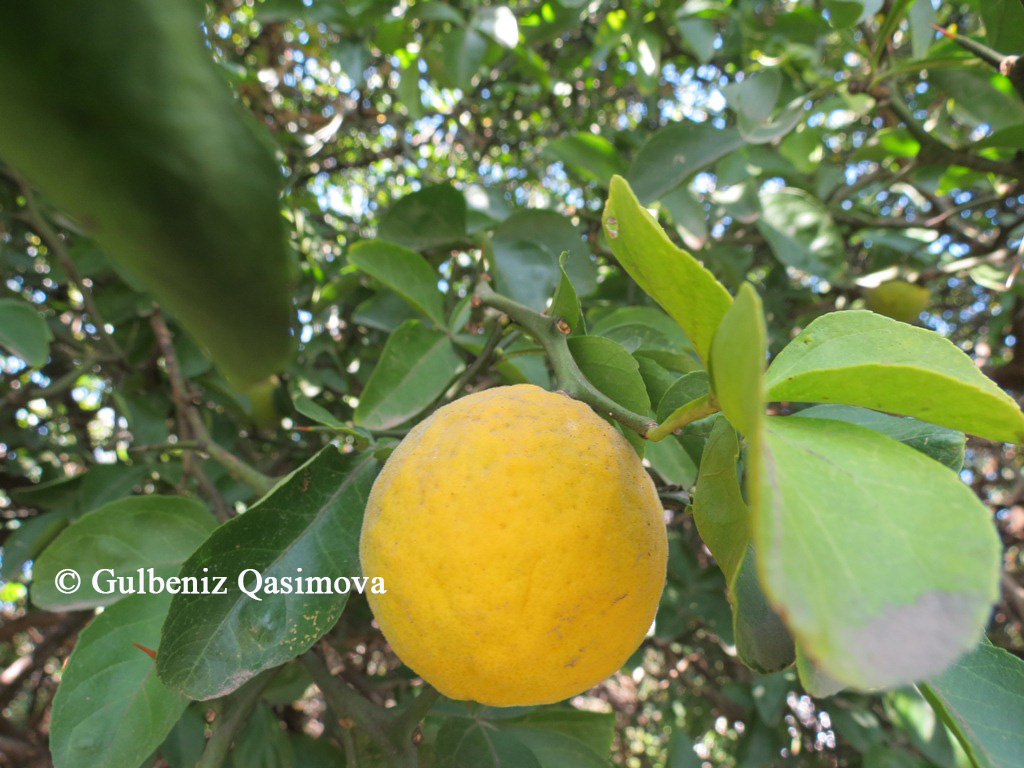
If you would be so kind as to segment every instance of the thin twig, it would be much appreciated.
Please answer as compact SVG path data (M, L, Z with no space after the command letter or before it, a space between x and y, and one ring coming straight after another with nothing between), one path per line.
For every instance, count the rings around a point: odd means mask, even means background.
M171 387L172 398L184 423L196 441L202 443L209 457L225 468L234 479L249 485L261 494L265 494L273 487L274 481L225 449L214 441L208 431L200 413L194 404L178 365L170 331L158 309L154 309L150 319L158 345L164 358ZM180 435L185 439L189 435Z
M327 704L338 718L349 718L365 731L376 744L393 760L402 758L402 751L391 733L393 719L388 711L368 700L346 684L332 675L323 659L314 648L299 657L301 662L310 674Z
M103 317L95 303L90 289L81 278L73 262L63 241L47 220L38 207L33 192L28 184L19 180L19 185L25 200L25 207L19 217L34 229L49 251L53 253L68 276L69 281L78 291L82 298L84 306L91 319L97 334L117 357L123 357L123 351L107 330Z

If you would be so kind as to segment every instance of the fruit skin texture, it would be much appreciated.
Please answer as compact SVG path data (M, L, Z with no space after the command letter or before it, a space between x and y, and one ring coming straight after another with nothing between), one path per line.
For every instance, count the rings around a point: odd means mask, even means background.
M907 323L917 323L920 314L930 305L930 293L927 287L916 285L903 280L889 280L865 292L865 304L868 309L896 320Z
M361 534L360 555L364 576L383 577L387 593L367 596L376 619L395 652L412 669L448 697L495 706L537 705L559 701L587 690L618 670L642 641L654 617L666 576L667 541L662 508L653 483L629 443L585 404L531 385L514 385L472 394L444 407L415 427L389 458L370 494Z

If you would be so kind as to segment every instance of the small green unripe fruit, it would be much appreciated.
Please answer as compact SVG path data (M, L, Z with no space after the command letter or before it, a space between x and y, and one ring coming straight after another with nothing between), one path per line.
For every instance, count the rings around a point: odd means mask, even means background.
M865 292L865 303L867 308L875 312L906 323L916 323L921 313L930 305L930 293L927 287L916 285L903 280L896 279L885 282Z

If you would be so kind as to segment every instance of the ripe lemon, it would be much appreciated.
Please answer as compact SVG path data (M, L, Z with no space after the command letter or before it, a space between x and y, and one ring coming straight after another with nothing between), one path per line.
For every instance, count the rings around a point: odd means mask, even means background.
M450 698L497 706L532 705L556 702L584 691L616 672L642 641L652 622L665 581L667 548L663 511L654 486L628 441L584 404L531 385L500 387L470 395L442 408L414 428L391 455L371 490L362 529L360 555L364 575L383 578L387 593L368 596L376 620L395 652L410 668Z

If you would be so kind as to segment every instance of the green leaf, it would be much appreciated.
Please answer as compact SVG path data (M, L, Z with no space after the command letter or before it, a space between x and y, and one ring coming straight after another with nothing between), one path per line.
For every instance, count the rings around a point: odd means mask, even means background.
M819 669L797 646L796 651L796 666L801 684L809 695L815 698L826 698L840 692L845 689L846 685L836 680Z
M698 123L683 121L667 125L654 132L641 147L633 161L626 176L637 198L644 203L653 202L672 190L695 173L713 164L726 155L742 146L744 142L735 128L720 129L708 122Z
M402 324L388 339L380 358L363 391L354 413L354 420L357 425L373 430L384 430L400 425L423 411L448 387L462 363L448 334L424 327L418 320L410 320Z
M12 581L18 578L25 564L35 559L69 522L70 511L66 509L45 513L21 521L20 526L8 534L1 549L2 557L0 564L0 580Z
M504 721L504 726L515 728L521 732L527 729L561 734L587 746L592 751L600 755L606 755L611 752L615 730L615 718L613 714L578 710L568 707L555 705L555 706L534 709L523 715Z
M444 324L443 298L438 288L438 274L421 255L400 245L380 240L358 242L348 252L348 261L396 292L407 302L442 328Z
M677 437L670 436L658 441L647 441L644 446L644 458L650 463L652 467L667 483L685 488L692 487L698 475L697 466Z
M272 577L280 591L288 578L317 577L332 580L359 575L358 538L364 506L377 470L376 462L368 455L341 454L335 447L327 447L282 481L250 510L219 527L180 569L181 577L225 576L225 594L176 594L164 625L157 665L162 681L194 699L204 700L231 692L262 670L280 665L303 652L335 624L347 601L348 594L273 594L269 592ZM259 601L238 589L239 573L253 568L264 582ZM245 582L248 587L255 587L256 578L250 573Z
M560 280L551 304L549 315L561 319L574 331L581 331L585 332L585 328L582 324L582 308L574 287L565 271L564 266L568 256L568 252L563 252L559 258L559 266L561 274Z
M974 365L970 358L950 342L932 331L913 327L868 311L852 310L824 315L811 322L775 359L766 373L769 401L825 402L857 405L874 410L902 414L993 440L1018 443L1024 441L1024 417L1016 403Z
M0 29L0 155L92 234L117 268L146 289L194 337L238 388L261 381L284 365L291 352L293 263L278 199L284 178L267 131L246 112L214 62L201 31L202 9L193 3L138 2L116 8L86 0L71 0L59 7L51 4L26 5ZM40 46L37 31L46 29L46 43Z
M730 107L739 114L753 121L765 121L772 115L778 100L783 81L782 73L778 68L772 67L753 72L739 82L733 82L721 88Z
M977 768L1016 768L1024 751L1024 730L1020 727L1024 720L1024 661L985 641L940 675L919 686L922 692L954 734Z
M161 628L170 600L169 594L131 596L108 608L83 630L68 661L53 703L50 731L50 748L56 768L77 768L88 765L109 768L137 768L164 740L188 705L188 698L167 688L157 677L153 659L132 643L157 651Z
M755 670L764 673L776 672L791 665L795 657L794 642L782 619L770 604L757 578L756 552L753 546L749 546L730 587L730 593L733 612L733 633L738 655L745 664Z
M737 121L737 128L742 139L749 145L766 144L789 134L799 125L806 115L804 105L808 97L801 94L784 106L773 116L762 119L754 119L742 111L739 115Z
M709 378L705 371L694 371L679 378L663 395L658 405L656 416L657 420L661 422L668 418L674 411L683 406L708 394L710 385Z
M206 744L205 728L206 722L204 714L206 707L200 703L186 708L181 717L164 740L159 749L160 755L171 768L193 768L201 757Z
M740 454L736 431L726 419L717 417L702 457L693 506L694 521L702 539L725 575L730 585L737 575L751 537L750 513L741 493L737 466Z
M450 718L445 720L438 732L435 748L438 768L544 768L533 751L514 736L504 732L488 721L464 718Z
M49 355L49 344L53 337L45 319L33 306L19 299L0 299L0 346L26 362L30 368L39 368L45 364Z
M558 160L585 179L595 181L607 188L612 176L624 173L626 166L615 146L602 136L590 133L579 133L571 136L561 136L551 141L545 146L544 153Z
M750 440L756 441L765 409L763 380L766 356L766 331L761 299L751 284L744 283L715 333L711 348L710 375L712 390L723 412L733 425Z
M260 702L248 717L244 726L234 741L230 751L229 768L293 768L294 764L291 746L286 733L281 727L277 716L269 706Z
M691 372L699 367L691 342L676 322L658 308L649 306L617 308L599 318L588 331L593 335L599 335L617 341L632 353L650 358L667 369L679 372Z
M442 87L468 90L473 78L481 68L487 51L488 41L486 37L473 28L458 27L440 35L434 45L429 48L426 55L429 62L431 73Z
M783 264L813 275L833 280L837 277L845 259L845 247L842 236L824 205L803 190L791 188L773 190L762 190L759 195L762 212L757 221L758 228L767 241L777 259Z
M720 417L716 420L702 457L693 507L694 521L705 544L715 558L726 577L733 617L733 632L738 654L746 665L763 673L781 669L793 662L793 642L777 614L770 607L757 581L754 549L750 545L752 523L751 514L741 494L738 472L739 444L735 430L726 419Z
M1001 547L988 511L969 488L943 466L908 447L866 428L840 422L801 418L770 417L766 420L762 472L755 498L755 542L762 586L807 656L826 673L842 683L861 688L892 686L923 679L940 671L978 641L998 593Z
M982 18L984 22L987 43L994 49L1006 55L1018 54L1024 51L1024 7L1019 0L983 0L979 4Z
M621 345L607 338L596 336L569 337L568 344L571 354L582 372L595 387L613 400L640 415L651 415L651 406L646 387L635 358ZM641 456L644 449L645 441L630 430L623 433Z
M394 242L415 250L422 250L455 242L465 238L467 208L464 196L452 186L444 184L425 187L403 197L393 204L381 217L378 233L380 239ZM390 253L389 258L393 267L387 270L388 274L395 276L401 265L408 265L408 258ZM422 279L422 269L417 265L414 280ZM422 287L417 290L416 296L421 296ZM434 285L436 290L436 276L434 276Z
M331 428L337 430L349 430L348 426L342 421L336 417L325 408L321 406L305 395L300 394L293 396L292 401L296 411L311 420L317 423Z
M497 290L515 300L539 311L544 308L560 280L559 256L567 250L569 255L565 263L565 271L580 297L590 295L597 287L597 270L594 262L583 242L580 230L565 217L553 211L529 210L515 213L496 227L488 247L488 259Z
M932 26L937 20L936 12L930 0L913 0L908 16L910 25L912 54L914 58L924 58L933 44L935 37L935 32ZM1022 9L1020 22L1024 24L1024 6L1020 6L1018 1L1018 7Z
M729 294L713 275L690 255L673 244L651 214L642 206L625 180L617 176L612 181L602 220L605 233L616 259L644 291L656 301L685 331L702 360L708 361L713 335L732 302Z
M836 405L816 405L800 411L795 416L841 421L867 427L904 443L956 471L960 470L964 463L966 439L964 433L908 417L898 417L854 406Z
M152 495L130 497L109 503L90 512L63 530L34 563L31 596L34 605L51 610L69 610L108 605L123 598L116 592L106 595L108 582L118 576L137 577L137 569L152 570L154 577L165 579L176 574L180 565L207 537L218 525L203 503L185 497ZM72 594L64 594L56 588L55 579L58 573L67 568L75 570L81 578L81 587ZM96 575L101 591L93 588L93 576L104 568L114 572Z

